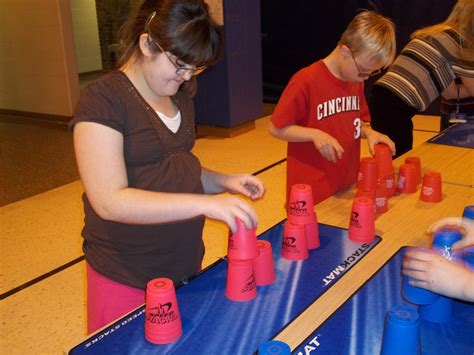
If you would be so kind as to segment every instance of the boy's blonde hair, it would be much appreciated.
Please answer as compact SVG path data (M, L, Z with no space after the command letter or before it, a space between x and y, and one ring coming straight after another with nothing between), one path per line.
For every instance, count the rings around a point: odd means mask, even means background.
M396 52L395 25L390 19L372 11L363 11L356 15L350 23L340 38L339 45L344 45L350 48L354 55L364 52L368 53L368 57L381 64L385 68L389 66L395 58Z
M460 47L463 55L467 58L473 59L474 55L474 0L458 0L447 19L444 22L420 29L412 33L411 38L422 37L428 37L447 30L454 30L460 34Z

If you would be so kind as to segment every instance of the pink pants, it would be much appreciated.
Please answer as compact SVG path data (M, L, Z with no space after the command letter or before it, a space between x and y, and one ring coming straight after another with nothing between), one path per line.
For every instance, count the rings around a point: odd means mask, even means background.
M101 275L94 270L86 262L87 274L87 324L88 334L92 333L110 323L123 315L145 303L145 293L143 290L127 286L111 280Z

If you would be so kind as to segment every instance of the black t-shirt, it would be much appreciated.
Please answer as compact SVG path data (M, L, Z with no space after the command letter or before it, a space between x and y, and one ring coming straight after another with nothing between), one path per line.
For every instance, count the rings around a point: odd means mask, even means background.
M204 193L201 181L201 165L191 151L195 141L193 100L184 92L178 92L172 99L180 111L182 119L180 127L176 133L168 129L155 112L146 102L123 72L115 71L105 75L87 87L81 97L74 116L69 125L72 131L76 123L85 121L103 124L120 132L124 139L124 153L129 187L152 191L180 193ZM85 225L82 234L84 238L83 248L87 262L94 270L111 279L129 286L145 289L148 280L159 277L167 277L178 283L199 271L204 253L202 237L204 216L180 222L151 225L136 225L113 222L100 218L92 208L86 195L84 194Z

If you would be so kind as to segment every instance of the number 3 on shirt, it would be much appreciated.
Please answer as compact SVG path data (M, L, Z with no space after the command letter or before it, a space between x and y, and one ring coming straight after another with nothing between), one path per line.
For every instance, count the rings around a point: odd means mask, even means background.
M354 137L355 139L359 139L361 135L361 120L360 118L356 118L353 123L355 128L354 135Z

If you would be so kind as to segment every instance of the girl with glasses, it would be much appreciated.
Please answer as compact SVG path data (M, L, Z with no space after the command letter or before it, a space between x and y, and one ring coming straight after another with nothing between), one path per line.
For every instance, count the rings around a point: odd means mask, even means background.
M179 284L200 271L204 252L202 233L205 216L228 224L232 231L236 230L236 218L241 219L248 228L257 226L257 217L252 207L238 197L218 195L223 192L239 193L253 199L263 198L264 187L260 179L248 174L227 175L203 168L192 150L195 140L194 110L191 98L195 90L194 77L219 59L222 48L221 29L209 15L208 6L201 0L164 0L146 2L125 24L120 33L121 56L118 61L118 69L107 74L90 85L83 93L69 128L73 129L76 157L85 192L84 196L85 224L82 234L84 239L83 248L87 264L87 297L88 331L92 332L144 303L144 290L148 281L158 277L166 277Z

